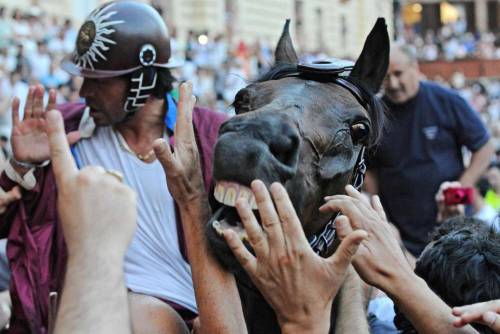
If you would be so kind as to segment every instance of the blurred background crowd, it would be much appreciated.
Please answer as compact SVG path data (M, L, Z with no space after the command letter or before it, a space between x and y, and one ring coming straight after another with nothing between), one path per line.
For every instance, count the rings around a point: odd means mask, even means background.
M266 14L256 6L260 1L226 0L221 2L222 22L217 28L209 28L217 15L207 11L206 18L193 18L199 24L174 19L182 12L174 7L182 4L175 0L164 0L151 2L166 18L172 38L172 62L179 65L173 72L179 80L192 80L199 104L232 114L231 103L236 92L269 68L273 58L273 47L285 18L291 16L294 36L303 60L310 61L329 57L350 58L360 50L361 42L377 16L388 16L389 28L395 40L405 42L413 46L421 62L422 71L427 78L458 90L481 116L496 139L500 151L500 38L498 22L500 2L496 0L456 1L385 1L375 2L366 0L304 1L300 0L292 1L278 0L266 5L270 12ZM80 101L78 90L81 83L79 78L73 78L59 68L60 61L73 50L78 26L87 13L80 7L64 11L70 5L50 6L51 1L22 1L16 6L10 2L0 0L0 142L4 155L9 155L8 139L11 129L10 102L15 95L21 98L21 109L30 84L41 83L44 87L57 89L59 103ZM473 67L483 68L486 61L499 73L474 73ZM182 6L193 6L202 11L207 1L183 1ZM349 10L357 11L368 22L358 22L349 19ZM334 4L339 15L335 18L328 16ZM87 2L85 9L95 7L94 1ZM250 20L252 9L257 17ZM272 22L267 29L262 22ZM199 28L205 24L206 30Z

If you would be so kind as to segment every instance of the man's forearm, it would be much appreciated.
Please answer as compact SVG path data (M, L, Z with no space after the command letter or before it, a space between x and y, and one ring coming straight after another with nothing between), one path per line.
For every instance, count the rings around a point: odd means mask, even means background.
M69 333L82 334L92 333L96 334L103 333L131 333L129 310L123 272L123 260L113 259L106 254L95 256L87 254L69 257L61 302L57 317L54 333L58 334Z
M192 270L192 274L200 320L202 333L246 333L246 326L243 315L241 303L234 276L222 268L210 252L204 233L204 225L210 217L210 210L207 204L203 204L179 209L185 236L188 255Z
M477 331L470 326L459 328L455 328L452 323L454 319L451 312L451 308L445 303L427 286L426 282L414 274L406 277L402 276L393 281L390 288L386 291L420 334L427 334L439 333L454 334L477 333Z
M361 280L355 272L347 275L343 285L337 296L338 301L337 313L337 317L335 329L335 333L357 333L361 334L370 333L366 315L366 306L364 293Z
M477 181L487 168L490 162L490 160L495 150L495 148L491 140L490 140L477 151L472 154L471 160L469 166L462 175L459 180L462 185L468 187L473 187Z

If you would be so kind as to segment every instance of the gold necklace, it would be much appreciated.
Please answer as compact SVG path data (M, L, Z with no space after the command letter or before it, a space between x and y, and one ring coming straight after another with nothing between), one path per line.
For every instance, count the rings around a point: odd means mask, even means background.
M142 160L140 161L145 161L149 160L152 155L154 154L154 150L153 149L148 152L148 153L144 155L137 153L134 152L134 153L138 159Z
M135 152L131 149L121 134L116 130L114 130L114 131L119 142L121 147L125 150L131 154L135 156L140 160L142 161L146 161L150 159L154 153L154 150L152 149L147 153L143 155ZM166 135L166 130L164 133L164 139Z

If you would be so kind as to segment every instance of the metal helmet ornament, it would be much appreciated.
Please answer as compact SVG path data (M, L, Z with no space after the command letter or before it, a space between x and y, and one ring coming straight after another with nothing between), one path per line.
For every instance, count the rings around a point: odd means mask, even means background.
M111 78L130 74L129 92L123 108L127 112L133 112L143 106L155 87L158 76L157 69L174 67L168 62L171 54L169 34L164 20L154 8L146 4L132 1L114 1L102 5L91 12L82 25L78 33L74 52L62 62L61 67L70 74L90 78Z

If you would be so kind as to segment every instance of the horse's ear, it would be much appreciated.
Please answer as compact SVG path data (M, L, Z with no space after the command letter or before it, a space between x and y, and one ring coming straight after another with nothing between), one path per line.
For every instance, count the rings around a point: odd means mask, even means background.
M378 18L373 28L367 38L363 47L363 49L352 70L350 76L361 83L374 94L378 92L388 68L389 62L390 42L386 24L384 18Z
M275 64L281 63L285 63L296 64L298 63L298 58L293 45L290 35L289 31L290 19L287 19L283 29L282 35L281 36L276 47L275 54Z

